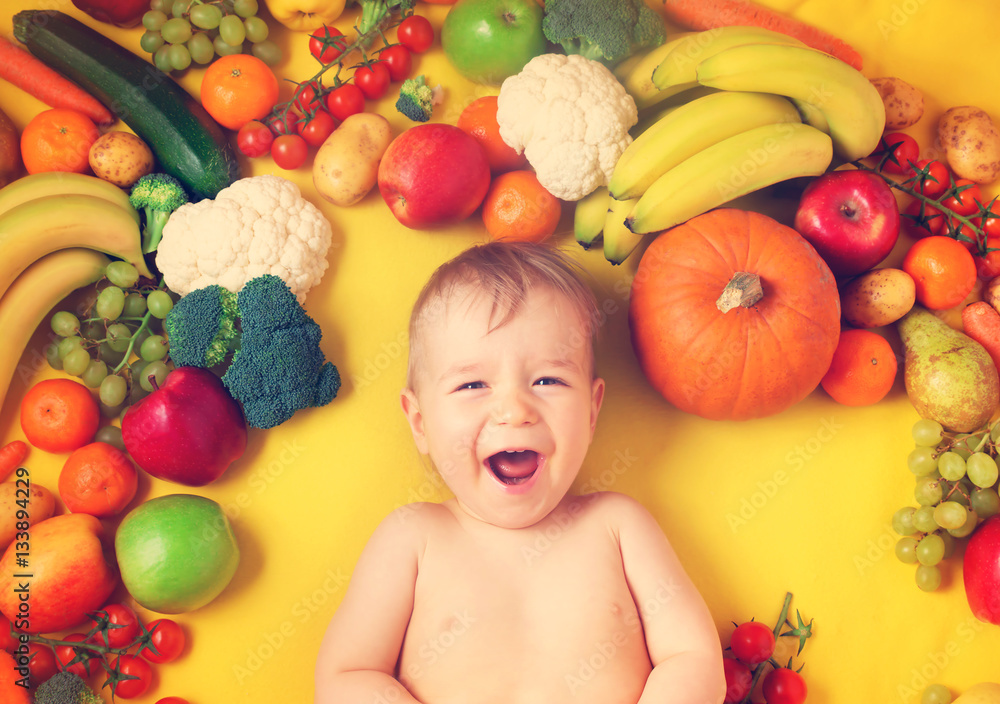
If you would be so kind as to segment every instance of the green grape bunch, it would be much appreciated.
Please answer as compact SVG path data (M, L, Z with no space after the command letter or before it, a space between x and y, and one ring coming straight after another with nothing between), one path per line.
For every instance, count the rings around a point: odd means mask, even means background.
M217 57L248 51L272 67L281 61L282 51L269 37L269 28L265 20L257 16L259 8L258 0L151 0L149 10L141 18L145 31L140 38L140 48L153 55L153 63L163 72L182 71L193 65L207 66Z
M106 267L104 276L96 285L96 297L78 314L65 310L55 311L50 318L50 327L56 338L46 349L46 357L50 366L77 377L89 388L96 389L100 408L105 417L114 417L163 383L172 368L169 356L169 344L163 332L162 322L172 308L176 298L163 285L141 280L135 267L127 262L113 261Z
M901 507L892 515L891 525L899 537L894 552L901 562L917 566L915 577L918 588L933 592L941 585L942 576L940 564L954 553L957 541L968 537L982 521L1000 512L1000 495L998 491L998 442L1000 438L1000 420L972 433L953 433L945 431L939 422L929 419L921 419L914 424L911 431L914 447L907 457L907 467L915 478L914 499L917 505Z

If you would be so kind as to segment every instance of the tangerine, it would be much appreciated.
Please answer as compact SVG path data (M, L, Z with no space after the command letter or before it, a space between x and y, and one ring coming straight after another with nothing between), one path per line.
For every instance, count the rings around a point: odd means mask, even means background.
M487 231L494 240L541 242L554 233L561 218L562 202L543 187L534 172L529 170L515 170L500 174L493 179L482 204L482 218Z
M31 119L23 130L20 141L21 155L25 168L29 174L54 171L86 173L90 170L89 153L91 146L99 137L99 129L87 115L71 109L53 108L40 112Z
M99 406L89 389L81 383L67 378L56 378L37 382L23 397L20 410L20 423L27 440L33 446L48 452L56 453L71 452L90 442L98 429L100 418Z
M475 100L464 109L457 120L457 126L472 136L483 148L493 174L525 168L528 162L523 153L520 154L504 142L500 135L497 117L497 96L485 96Z
M138 478L134 465L125 453L110 444L98 441L80 447L67 458L58 480L59 494L68 509L74 513L86 513L102 519L120 513L136 494Z
M943 310L957 305L963 301L973 289L977 279L977 268L974 258L965 245L951 237L936 235L917 240L905 254L901 267L914 279L917 302L931 310Z
M895 353L885 338L870 330L850 329L842 331L829 368L821 381L821 386L838 403L849 406L864 406L873 404L881 400L888 394L895 380L898 365Z
M261 120L269 114L277 101L279 93L278 79L267 64L251 54L232 54L216 59L206 70L201 83L200 94L201 103L208 113L222 126L235 131L251 120Z

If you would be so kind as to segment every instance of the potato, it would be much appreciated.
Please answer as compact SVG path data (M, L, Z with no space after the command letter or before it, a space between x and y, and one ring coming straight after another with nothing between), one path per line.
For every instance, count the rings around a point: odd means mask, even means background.
M1000 276L991 279L985 286L982 292L982 298L1000 313Z
M876 87L884 103L886 115L885 129L891 131L904 129L917 123L924 113L924 102L922 93L904 80L894 77L871 78L872 84Z
M938 140L944 149L947 162L957 176L981 184L992 183L1000 174L1000 134L989 114L976 106L961 106L951 108L945 112L938 124Z
M315 157L313 167L313 179L316 189L323 198L337 206L350 206L361 200L376 185L379 162L392 140L391 127L385 118L375 113L365 112L349 116L322 144Z
M892 268L883 268L867 272L850 281L841 291L841 302L844 319L851 325L858 328L874 328L894 323L905 315L913 307L915 300L915 285L913 279L907 272Z
M152 172L155 159L150 149L141 138L132 133L123 131L110 131L100 136L92 145L89 154L89 161L91 168L96 176L123 188L129 188L142 176Z
M25 498L23 493L18 494L18 489L24 490L23 486L14 481L10 481L0 484L0 553L14 540L17 530L17 512L23 508L16 502ZM36 483L31 483L27 496L28 504L25 510L28 515L27 519L30 525L40 522L52 516L55 509L55 499L53 494L43 486Z

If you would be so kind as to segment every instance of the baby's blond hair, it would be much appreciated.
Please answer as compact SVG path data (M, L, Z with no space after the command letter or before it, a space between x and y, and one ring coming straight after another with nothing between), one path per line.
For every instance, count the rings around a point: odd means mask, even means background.
M597 336L600 321L598 304L591 289L583 280L581 267L557 250L544 245L520 242L491 241L468 249L439 267L422 289L414 305L409 324L409 360L406 384L412 389L421 347L421 328L432 315L441 315L449 298L460 288L474 288L474 294L491 300L490 330L500 327L516 314L529 292L536 288L549 288L566 299L581 316L593 360L593 344Z

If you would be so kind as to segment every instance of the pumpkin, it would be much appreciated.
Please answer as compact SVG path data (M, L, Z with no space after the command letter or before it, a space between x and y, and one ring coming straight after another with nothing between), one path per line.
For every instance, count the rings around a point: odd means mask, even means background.
M643 253L630 289L629 318L631 341L640 366L649 383L678 409L714 420L744 420L777 414L803 399L816 388L829 367L839 339L841 310L837 285L831 270L811 245L794 230L760 213L722 208L700 215L659 235Z

